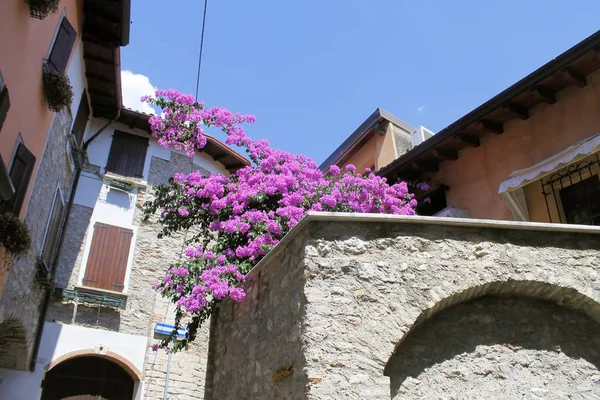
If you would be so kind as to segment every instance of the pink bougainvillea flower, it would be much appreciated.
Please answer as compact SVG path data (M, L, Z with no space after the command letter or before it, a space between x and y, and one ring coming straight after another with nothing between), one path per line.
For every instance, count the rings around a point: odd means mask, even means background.
M254 116L236 114L219 107L207 108L192 97L171 89L156 92L155 97L147 97L142 100L162 108L162 115L150 119L152 133L161 145L181 150L190 155L206 145L204 127L218 127L227 135L226 143L244 148L253 163L228 176L218 175L203 176L198 170L188 174L174 174L168 185L158 188L154 201L147 203L144 210L147 218L159 211L165 235L192 227L196 229L184 261L170 267L156 289L176 304L178 312L191 316L190 337L194 337L196 328L210 313L216 302L229 298L237 302L243 301L246 295L242 285L246 273L259 261L310 211L326 211L414 215L417 203L405 182L390 184L385 179L368 171L363 175L356 172L356 167L350 163L342 170L336 166L331 166L326 176L309 157L271 148L266 140L253 140L245 134L243 124L255 122Z

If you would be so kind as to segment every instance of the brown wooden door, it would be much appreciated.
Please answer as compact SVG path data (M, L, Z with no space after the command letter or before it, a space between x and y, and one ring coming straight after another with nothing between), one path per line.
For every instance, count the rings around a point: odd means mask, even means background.
M114 291L123 291L129 253L133 234L133 230L98 222L95 222L92 241L86 266L85 275L83 281L84 286L92 287Z

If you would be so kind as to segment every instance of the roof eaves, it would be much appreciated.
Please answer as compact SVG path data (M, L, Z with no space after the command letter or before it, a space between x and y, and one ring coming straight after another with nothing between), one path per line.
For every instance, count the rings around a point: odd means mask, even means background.
M241 165L245 166L250 165L250 161L245 157L227 145L211 135L205 134L208 142L213 144L233 157L238 160ZM129 116L136 117L136 120L142 120L149 125L145 128L138 128L143 130L149 133L151 133L149 122L150 117L154 116L153 114L149 114L126 107L122 107L121 113L123 117ZM124 122L116 120L118 122Z
M382 118L410 132L415 129L411 125L401 120L392 114L381 108L377 108L340 146L335 150L331 154L318 168L322 171L327 171L329 167L337 162L353 148L364 136L368 134L373 125L379 122Z
M560 70L578 58L590 51L600 46L600 30L590 36L547 63L478 107L451 124L421 144L415 147L377 172L378 175L387 176L400 167L408 164L415 160L417 157L426 153L461 131L471 124L481 119L494 109L508 102L523 91L528 90L552 74Z

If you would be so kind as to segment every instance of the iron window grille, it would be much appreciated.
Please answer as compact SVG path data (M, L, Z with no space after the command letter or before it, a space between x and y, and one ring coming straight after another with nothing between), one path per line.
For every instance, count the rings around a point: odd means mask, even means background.
M592 159L586 159L560 169L546 179L542 181L542 191L550 222L554 222L552 208L555 207L560 223L595 225L600 225L600 177L594 170L600 168L600 158L597 153Z

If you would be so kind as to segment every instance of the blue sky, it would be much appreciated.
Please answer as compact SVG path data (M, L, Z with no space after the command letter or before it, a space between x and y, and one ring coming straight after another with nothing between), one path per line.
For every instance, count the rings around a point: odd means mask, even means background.
M268 139L274 147L311 156L319 164L379 106L411 124L423 125L436 132L596 31L600 26L600 2L596 0L507 0L503 1L389 0L329 0L281 1L209 0L199 97L209 106L218 105L237 112L254 114L258 121L246 129L251 137ZM130 45L122 49L122 69L141 75L124 81L124 103L133 106L131 96L137 97L151 86L194 93L203 4L202 0L175 0L168 2L153 0L132 0Z

